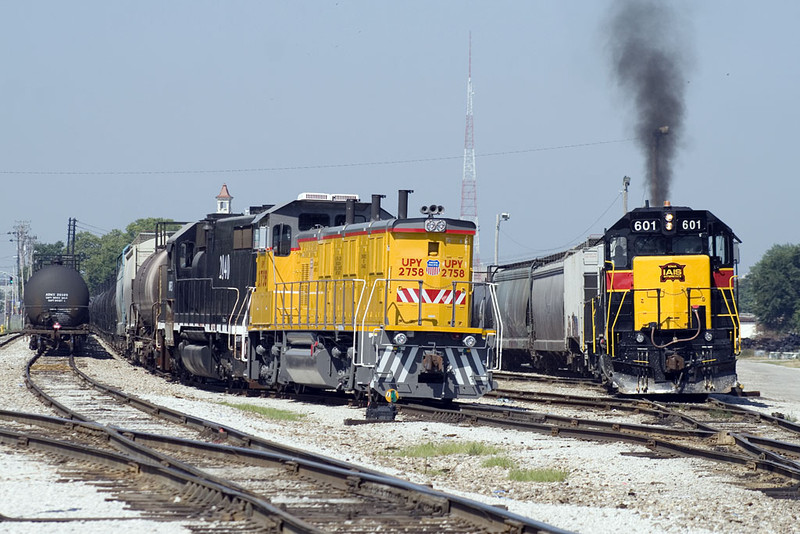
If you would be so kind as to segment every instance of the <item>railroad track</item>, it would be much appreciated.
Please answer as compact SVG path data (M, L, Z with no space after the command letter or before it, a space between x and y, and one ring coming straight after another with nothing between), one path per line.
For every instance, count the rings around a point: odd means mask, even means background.
M136 473L135 479L145 474L149 483L156 479L159 491L174 500L177 495L181 503L202 504L188 514L208 513L208 503L217 503L214 518L240 521L239 527L284 532L564 532L559 529L497 508L446 494L379 473L269 442L224 426L143 401L97 383L80 370L76 360L43 357L28 365L27 386L63 417L22 416L14 412L0 412L0 420L11 421L28 428L4 429L0 437L3 443L78 457L84 462L96 457L102 459L99 469L112 464L114 473ZM123 408L97 411L96 405L122 404ZM38 437L45 428L57 438ZM117 485L120 476L103 475ZM141 420L144 412L151 419L151 424ZM125 484L134 484L130 477L121 477ZM129 416L136 425L127 425ZM129 414L133 406L139 414ZM120 467L127 461L129 468Z
M592 386L600 389L604 389L600 381L596 379L588 378L544 375L536 373L503 371L496 370L491 372L494 379L511 381L530 382L536 382L565 385L588 386Z
M795 485L785 489L795 498L800 498L797 484L800 480L800 445L798 441L800 426L776 416L769 416L717 399L699 405L667 404L643 400L507 391L492 392L499 397L521 401L517 406L459 403L452 409L412 404L402 405L400 413L413 418L454 423L495 426L571 438L610 442L622 442L641 445L648 448L654 456L663 455L694 457L741 466L757 473L776 474ZM540 412L521 407L522 402L528 405L539 404L560 410L561 414ZM779 435L780 439L758 435L768 433Z

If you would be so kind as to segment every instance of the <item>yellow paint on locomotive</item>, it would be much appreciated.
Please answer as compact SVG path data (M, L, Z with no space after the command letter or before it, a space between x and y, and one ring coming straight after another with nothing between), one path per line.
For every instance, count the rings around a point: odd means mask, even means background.
M633 259L633 276L635 328L639 329L656 322L661 329L688 329L697 328L691 324L694 316L691 311L692 307L696 306L706 311L699 316L705 319L705 328L711 328L710 297L711 289L711 273L709 256L700 255L687 255L683 256L638 256Z
M454 232L434 233L390 228L387 232L379 230L371 234L361 232L344 235L326 235L321 239L304 239L289 256L275 256L272 250L260 253L256 259L257 279L251 302L251 329L309 330L328 330L351 331L385 326L388 330L395 326L405 330L448 331L455 327L460 332L484 333L480 328L469 328L471 293L472 235Z

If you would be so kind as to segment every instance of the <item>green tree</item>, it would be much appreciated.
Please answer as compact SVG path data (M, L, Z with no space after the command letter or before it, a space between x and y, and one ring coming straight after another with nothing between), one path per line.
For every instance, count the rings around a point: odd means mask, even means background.
M83 256L81 270L89 288L90 294L95 294L104 282L115 273L117 266L117 261L123 250L139 234L143 232L155 232L157 222L172 222L172 219L158 218L143 218L130 223L124 231L115 229L100 237L88 232L77 233L75 237L75 253ZM63 253L64 245L61 241L51 244L39 244L36 251L44 253Z
M747 277L750 281L750 288L752 295L752 309L762 323L771 329L781 332L800 329L800 245L785 244L773 246L751 270Z
M38 255L45 255L49 256L63 254L65 253L65 246L62 241L58 241L55 243L50 244L42 243L37 243L34 247L34 253Z
M740 312L745 313L753 313L754 299L752 287L752 278L748 275L740 278L738 285L738 307Z

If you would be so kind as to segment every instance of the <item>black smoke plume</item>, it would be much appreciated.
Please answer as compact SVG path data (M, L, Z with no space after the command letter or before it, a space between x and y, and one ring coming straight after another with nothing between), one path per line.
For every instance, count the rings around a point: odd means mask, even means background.
M647 162L646 172L652 202L657 206L668 200L673 170L673 165L681 134L685 113L684 96L687 82L686 71L689 63L688 54L689 45L685 26L678 24L670 2L651 0L621 0L613 5L608 30L611 58L616 79L626 96L632 100L636 110L635 132Z

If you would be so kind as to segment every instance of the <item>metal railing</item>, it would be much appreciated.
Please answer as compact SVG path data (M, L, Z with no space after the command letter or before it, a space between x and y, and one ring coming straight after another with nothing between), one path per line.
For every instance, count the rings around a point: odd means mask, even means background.
M355 323L364 293L366 281L362 279L325 279L306 281L276 283L276 288L273 296L274 300L272 323L276 326L287 327L306 327L321 328L340 327L344 329L351 327L355 330Z
M612 292L607 291L606 338L608 345L608 352L611 356L615 356L615 334L617 330L616 325L622 313L622 309L628 295L634 303L636 294L646 294L645 299L656 299L656 322L659 326L667 319L662 317L662 298L685 295L686 305L687 324L686 328L691 328L693 302L703 298L707 295L718 293L721 297L720 299L726 308L727 314L711 312L711 302L701 307L707 308L709 312L707 319L711 321L712 327L721 318L727 317L731 321L732 339L735 350L740 350L741 338L741 327L732 287L725 288L711 287L689 287L681 289L680 293L668 294L661 288L651 288L616 290L617 294L622 293L612 319ZM692 293L700 294L694 297ZM730 291L730 297L726 292ZM635 322L632 328L636 328Z

